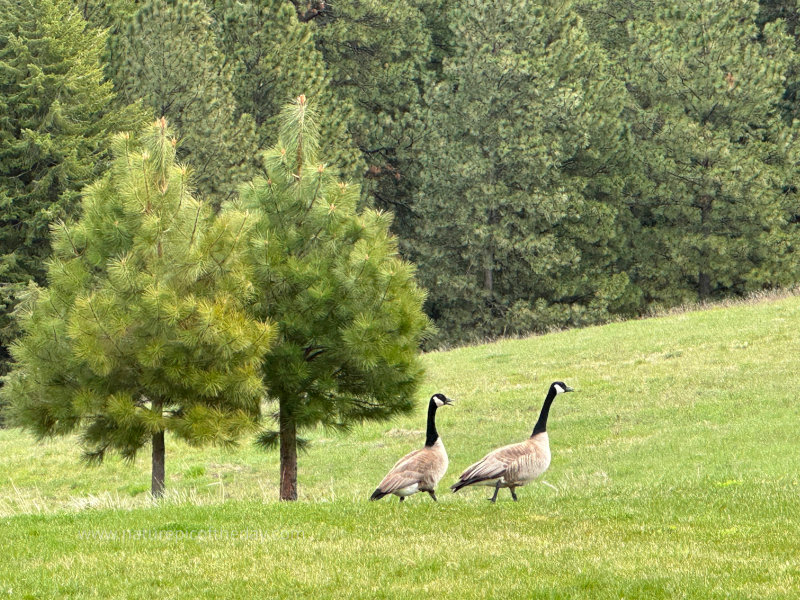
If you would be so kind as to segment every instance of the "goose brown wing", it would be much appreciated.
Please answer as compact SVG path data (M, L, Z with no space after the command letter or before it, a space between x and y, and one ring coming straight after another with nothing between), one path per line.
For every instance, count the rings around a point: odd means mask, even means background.
M424 469L425 459L425 453L423 448L412 452L401 458L387 474L380 483L377 488L382 494L389 494L395 491L420 482Z
M492 451L483 458L466 469L459 478L459 482L454 487L462 487L483 481L495 479L502 477L510 466L530 451L527 443L523 442L505 446Z

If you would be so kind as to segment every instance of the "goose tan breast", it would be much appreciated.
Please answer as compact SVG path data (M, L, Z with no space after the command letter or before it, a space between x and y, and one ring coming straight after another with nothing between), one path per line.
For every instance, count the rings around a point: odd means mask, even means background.
M528 447L526 452L520 456L509 465L503 479L506 483L514 485L522 485L531 481L546 471L550 464L551 456L549 445L549 440L546 433L542 433L530 439L525 443Z
M434 489L446 472L448 467L449 461L445 448L440 438L430 447L426 447L422 458L424 467L420 470L423 474L423 487L426 489Z

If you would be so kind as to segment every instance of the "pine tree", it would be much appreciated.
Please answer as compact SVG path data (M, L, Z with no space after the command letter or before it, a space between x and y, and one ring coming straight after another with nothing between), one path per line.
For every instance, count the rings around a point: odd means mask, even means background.
M441 0L415 0L391 4L377 0L343 0L338 2L296 3L301 18L312 18L317 30L317 44L324 57L333 90L339 99L355 107L348 129L367 167L362 191L370 205L395 212L394 231L404 240L410 227L411 208L418 185L419 162L414 151L421 133L416 118L421 108L422 92L429 78L435 77L436 63L444 52L446 33Z
M19 333L10 315L16 304L15 296L30 280L44 283L44 261L50 255L49 227L52 222L74 214L78 203L79 190L106 169L109 162L108 141L110 132L134 128L144 123L144 113L135 107L114 108L115 98L110 83L103 79L101 58L106 34L89 29L68 0L44 0L37 2L14 0L0 4L0 161L0 325L0 374L5 373L8 359L7 345Z
M601 45L612 59L616 66L624 66L630 47L630 36L628 30L630 24L643 18L647 18L653 14L656 4L664 4L654 0L577 0L575 4L577 11L582 15L586 27L592 40Z
M637 154L650 185L632 208L642 228L634 242L639 262L637 279L650 302L670 304L731 294L739 294L766 286L785 285L797 280L793 256L795 243L788 222L794 212L790 181L795 133L781 121L780 104L784 89L784 76L793 56L793 44L780 22L769 24L760 32L757 25L758 3L745 0L725 2L681 0L633 23L630 29L633 45L628 56L629 84L638 102L639 112L636 116Z
M253 117L238 110L235 97L231 68L220 50L215 23L205 4L199 0L147 0L111 41L111 68L116 88L121 97L129 101L142 100L157 117L166 116L180 133L179 157L191 161L195 168L197 192L217 206L234 193L238 185L254 175L256 167L257 141Z
M340 182L317 157L318 133L313 112L302 95L283 111L280 142L264 156L268 176L242 188L241 207L256 215L258 220L249 239L249 259L253 269L256 293L250 306L254 318L273 321L278 328L277 341L265 358L262 374L268 398L277 403L277 431L265 431L259 438L263 446L280 445L281 468L280 499L297 499L297 431L317 425L343 429L363 419L383 419L412 408L413 395L423 375L417 349L429 323L421 309L424 295L414 282L414 268L397 256L396 240L389 234L390 215L372 210L356 211L359 187Z
M610 74L602 51L589 43L580 17L563 2L521 2L499 4L485 0L470 0L449 12L455 47L453 58L444 60L443 81L428 91L427 135L421 146L422 184L414 205L416 228L412 244L422 283L430 292L428 310L440 329L442 341L458 341L595 322L614 312L629 310L636 302L624 268L625 232L621 215L622 176L629 151L626 128L620 117L626 98L623 86Z
M784 86L785 90L781 108L782 114L787 125L800 118L800 56L797 51L800 46L800 6L796 0L760 0L757 22L762 32L765 26L779 19L784 23L788 34L793 37L795 51L788 67Z
M328 158L348 176L361 176L364 169L360 154L350 143L347 127L353 116L353 109L349 102L338 100L331 89L323 57L315 46L314 30L311 24L300 22L294 8L282 0L215 0L211 3L213 15L218 24L220 49L232 71L232 87L238 110L253 116L256 125L259 149L267 149L278 136L280 110L297 95L299 85L308 97L316 98L319 114L321 143L335 150L337 154Z
M73 5L80 12L84 19L94 26L111 30L111 38L116 33L118 28L126 18L131 17L137 10L140 4L139 0L72 0Z
M16 363L2 390L14 421L43 437L78 432L88 460L100 460L111 450L131 460L149 442L152 446L152 493L156 498L164 492L166 430L193 444L233 444L241 433L252 430L259 416L262 387L258 371L272 334L270 325L247 317L242 306L251 289L248 271L241 258L250 220L248 215L231 210L216 220L209 206L191 197L189 169L175 163L175 142L162 118L138 140L124 133L114 138L114 162L110 173L84 189L81 219L54 227L53 256L48 262L48 287L31 289L23 311L23 336L11 347Z

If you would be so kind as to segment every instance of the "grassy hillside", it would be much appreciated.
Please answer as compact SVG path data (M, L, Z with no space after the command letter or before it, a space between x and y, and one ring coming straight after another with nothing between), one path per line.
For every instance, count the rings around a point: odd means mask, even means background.
M796 373L800 370L800 298L794 297L459 349L427 355L428 381L416 414L389 423L359 427L347 438L323 431L311 432L312 449L300 459L301 503L277 504L277 457L246 445L236 451L191 449L168 439L167 473L171 496L159 506L149 506L147 456L131 466L113 459L97 469L81 466L72 439L36 443L19 431L0 431L0 522L6 559L0 562L0 597L215 598L334 596L397 598L429 594L451 598L505 597L794 598L800 596L800 456ZM529 436L548 384L561 378L578 390L555 400L548 425L554 459L544 479L554 487L537 484L519 490L518 504L503 490L496 506L486 501L489 489L468 489L454 495L445 491L462 469L493 447ZM377 482L400 455L423 444L425 399L438 390L458 400L456 406L439 410L439 428L452 464L439 490L440 504L418 494L400 505L395 498L366 502Z

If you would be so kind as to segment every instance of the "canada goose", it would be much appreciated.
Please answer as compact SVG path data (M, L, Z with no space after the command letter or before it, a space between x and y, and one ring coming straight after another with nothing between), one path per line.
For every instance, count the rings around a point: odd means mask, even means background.
M524 442L508 445L492 451L479 461L466 469L461 475L458 482L451 487L453 492L470 485L480 485L493 486L495 490L490 502L495 502L500 488L505 487L509 488L514 501L518 500L514 488L522 486L539 476L549 467L551 456L546 425L551 404L558 394L574 390L562 382L555 382L551 385L530 438Z
M436 429L435 416L438 408L445 405L451 405L453 401L440 393L432 395L429 404L427 422L427 430L425 446L406 455L398 461L381 482L369 500L377 500L387 495L392 494L399 496L401 502L408 496L420 491L428 492L433 500L437 501L434 488L446 472L448 465L448 458L443 444Z

